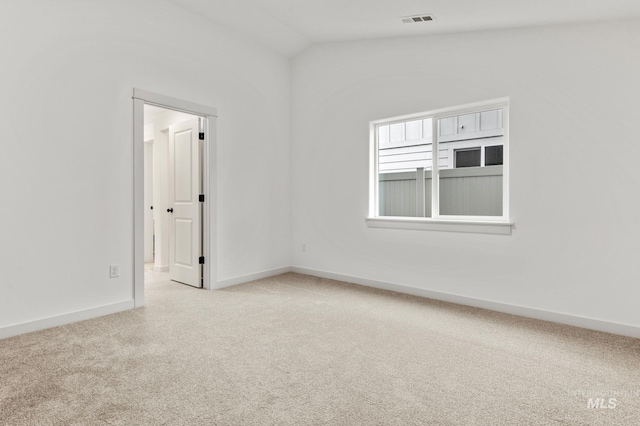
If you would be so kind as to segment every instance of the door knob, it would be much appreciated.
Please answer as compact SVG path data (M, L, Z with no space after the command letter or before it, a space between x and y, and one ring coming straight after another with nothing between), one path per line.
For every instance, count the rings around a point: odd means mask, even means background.
M169 213L173 213L173 208L168 208L167 211Z

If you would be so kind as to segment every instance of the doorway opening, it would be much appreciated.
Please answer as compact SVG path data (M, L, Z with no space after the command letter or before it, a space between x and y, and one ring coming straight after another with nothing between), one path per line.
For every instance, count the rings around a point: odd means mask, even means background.
M134 257L134 294L135 306L142 306L144 302L144 290L145 270L164 275L167 279L198 288L211 289L210 277L215 277L215 238L210 237L215 234L215 173L210 172L210 165L215 164L215 109L152 93L134 89Z
M204 140L198 136L203 135L204 119L194 115L146 104L144 108L144 182L145 217L144 230L144 265L151 263L154 272L167 272L169 279L194 287L201 288L203 283L202 266L199 262L202 255L202 205L199 200L202 195L202 155Z

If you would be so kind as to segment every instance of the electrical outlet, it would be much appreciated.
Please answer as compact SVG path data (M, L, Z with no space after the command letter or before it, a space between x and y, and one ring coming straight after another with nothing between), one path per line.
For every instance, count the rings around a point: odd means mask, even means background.
M306 244L307 243L303 243L302 246L301 250L302 252L306 252L307 251Z
M114 278L119 277L119 265L115 264L111 264L110 266L109 264L109 270L110 278Z

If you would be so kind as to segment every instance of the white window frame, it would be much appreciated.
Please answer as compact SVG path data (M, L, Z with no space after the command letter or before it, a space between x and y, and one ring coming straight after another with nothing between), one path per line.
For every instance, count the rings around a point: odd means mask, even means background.
M370 122L370 159L369 212L366 222L369 227L378 228L411 229L482 233L501 234L510 234L513 224L510 220L509 203L509 170L510 166L509 155L509 98L502 98L487 101L385 119ZM377 130L379 126L420 119L432 118L432 153L439 153L438 129L438 120L449 117L482 112L490 109L503 109L503 203L502 216L473 216L439 215L439 179L431 179L432 190L431 209L431 217L413 217L379 216L378 183L378 139ZM439 175L438 155L432 155L432 170L433 176Z

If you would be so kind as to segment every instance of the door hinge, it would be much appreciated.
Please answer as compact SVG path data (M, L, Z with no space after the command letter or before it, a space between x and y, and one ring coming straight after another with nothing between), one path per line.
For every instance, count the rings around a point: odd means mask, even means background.
M203 194L199 194L199 202L204 202L205 200L205 195Z
M199 264L204 264L205 262L205 258L206 257L202 256L200 257L199 258Z
M204 140L205 138L205 133L203 132L199 132L199 140Z

